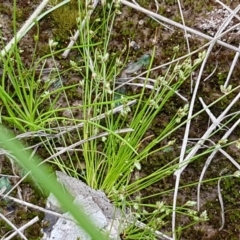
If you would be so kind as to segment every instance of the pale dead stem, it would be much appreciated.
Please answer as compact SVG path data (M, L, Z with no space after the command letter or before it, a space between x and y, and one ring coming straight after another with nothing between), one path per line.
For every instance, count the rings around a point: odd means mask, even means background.
M185 30L190 33L197 35L197 36L205 39L210 41L214 40L214 42L216 42L221 45L236 52L240 52L240 49L239 49L236 47L224 42L218 39L222 36L220 35L214 37L214 38L201 32L186 26L185 26L170 19L162 16L158 14L148 10L138 5L132 4L132 3L125 0L121 0L121 3L132 8L144 13L147 15L151 16L159 20L175 27L178 28ZM231 28L231 31L240 25L240 24L237 24Z
M34 12L25 23L18 32L11 40L1 52L0 55L0 57L4 57L7 53L12 47L15 44L26 34L26 31L32 23L34 23L35 20L47 4L49 0L43 0L42 2L37 8Z
M4 237L0 239L3 240L9 240L11 239L18 234L19 235L25 240L28 240L23 234L22 232L30 226L34 224L39 221L39 220L38 216L35 217L27 223L20 227L19 229L13 225L11 221L8 220L5 216L0 213L0 218L1 218L5 221L13 228L14 232L7 237Z

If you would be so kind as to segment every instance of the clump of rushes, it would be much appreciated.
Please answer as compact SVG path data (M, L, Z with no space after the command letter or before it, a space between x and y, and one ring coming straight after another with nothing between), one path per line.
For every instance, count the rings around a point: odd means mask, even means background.
M65 109L57 107L57 102L64 89L62 83L58 88L54 87L55 82L60 82L60 73L58 70L44 82L41 76L41 72L37 79L33 65L29 68L27 68L22 61L20 50L15 46L5 57L1 59L3 62L3 70L0 74L0 79L1 83L0 88L0 104L1 122L21 132L42 130L51 131L48 126L55 126L56 122L60 121L59 116L61 119L61 113ZM49 44L51 55L48 55L48 57L52 56L53 60L54 49L58 43L51 40L49 40ZM74 88L74 84L70 87L65 87L69 89ZM43 61L46 58L42 58Z

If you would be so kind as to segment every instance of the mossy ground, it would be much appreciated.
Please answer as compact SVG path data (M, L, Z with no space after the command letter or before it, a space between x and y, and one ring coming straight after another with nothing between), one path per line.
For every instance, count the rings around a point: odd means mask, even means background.
M156 54L154 58L154 67L172 59L174 46L179 45L179 56L186 54L187 50L183 32L178 29L172 32L168 30L145 15L127 7L122 7L120 15L116 19L111 36L109 47L109 53L119 53L124 49L129 50L130 59L134 60L143 54L152 50L154 39L157 38L156 49ZM240 234L239 223L240 216L238 196L239 192L239 180L235 178L230 178L222 181L222 193L225 205L225 225L222 231L218 231L221 224L220 217L221 212L216 190L217 186L217 181L202 185L202 197L205 201L201 208L208 210L210 221L201 226L189 228L182 233L183 239L203 239L208 240L219 239L237 239ZM51 15L39 23L40 31L37 53L38 57L42 56L49 52L48 39L52 38L60 43L60 47L66 46L73 31L75 30L78 11L76 7L76 1L72 1L69 5ZM199 95L204 98L207 105L221 95L220 86L226 78L234 54L226 49L215 49L210 57L209 63L203 77L207 77L217 65L216 73L208 81L200 83ZM184 128L181 128L168 139L176 139L176 146L171 152L157 152L142 163L143 175L147 175L158 169L174 159L179 155ZM196 18L217 7L215 1L190 1L183 1L184 14L186 18L186 25L194 27ZM156 136L163 129L179 107L182 107L184 103L174 96L161 113L154 121L148 133ZM182 184L198 181L206 157L202 157L192 164L183 175ZM31 62L34 45L33 36L36 32L35 28L21 41L20 46L24 51L22 55L27 66ZM159 13L176 21L181 21L176 1L170 0L160 4ZM208 126L208 116L203 114L192 121L190 136L194 138L200 138ZM233 171L226 159L218 155L209 168L205 178L218 177L221 170L226 167ZM157 193L174 188L174 178L171 176L143 191L142 195ZM37 214L22 207L17 206L11 220L17 224L22 224ZM40 205L44 205L44 199L38 191L30 188L28 184L24 183L20 187L25 191L31 192L27 200ZM21 2L18 6L17 14L19 27L33 9L33 5L25 5ZM187 200L196 200L196 186L181 190L179 202L183 203ZM231 95L216 104L210 111L217 116L225 109L231 99ZM29 239L36 239L40 236L39 223L33 227L38 230L28 229L26 235ZM180 90L183 95L190 99L190 80L185 82ZM231 84L235 86L239 85L239 66L237 65L233 73ZM0 14L12 18L10 8L5 6L5 3L0 3ZM156 11L155 1L138 1L150 10ZM195 37L190 39L191 50L195 49L200 45L201 41ZM140 45L140 49L136 51L128 47L130 39ZM1 236L11 229L2 221L0 222ZM58 59L63 69L68 68L69 60ZM163 200L167 203L172 201L172 192L164 196ZM224 1L229 7L235 7L238 1ZM164 70L160 69L152 74L153 78L163 74ZM239 159L239 155L234 150L230 149L232 157ZM68 58L75 59L79 57L74 50ZM74 93L69 93L72 101L76 100ZM202 105L195 105L195 111L200 110ZM237 103L232 111L238 110L240 103ZM8 173L12 171L10 165L5 168ZM235 135L239 137L240 129L235 130ZM40 150L40 155L44 157L46 153ZM187 219L178 219L179 223L183 222ZM8 25L11 30L11 22L9 18ZM8 39L13 31L8 31ZM99 17L96 13L92 19ZM97 12L102 11L99 6ZM220 138L222 134L215 136Z

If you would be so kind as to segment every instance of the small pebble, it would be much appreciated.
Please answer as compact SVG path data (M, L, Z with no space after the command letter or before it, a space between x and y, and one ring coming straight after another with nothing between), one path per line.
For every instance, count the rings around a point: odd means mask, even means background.
M135 49L133 50L137 50L140 49L140 45L135 42L136 41L132 41L129 43L129 47Z

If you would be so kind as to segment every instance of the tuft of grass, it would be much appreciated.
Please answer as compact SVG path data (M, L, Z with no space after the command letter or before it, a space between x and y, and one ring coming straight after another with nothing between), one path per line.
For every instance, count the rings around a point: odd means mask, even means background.
M55 164L57 168L72 176L83 179L91 188L103 190L114 203L125 211L125 207L135 209L134 217L144 220L151 229L135 227L135 221L130 223L124 234L142 239L153 236L158 227L164 225L164 219L172 213L170 207L160 203L148 205L143 204L141 198L135 198L142 190L172 174L179 167L175 159L148 176L136 178L141 172L141 162L158 151L166 150L174 144L174 139L171 139L160 147L160 143L168 138L170 134L179 128L179 124L188 111L187 105L182 107L172 118L161 133L153 138L146 144L148 130L156 117L164 108L171 97L175 96L178 89L201 62L201 58L192 65L189 59L170 65L165 74L155 79L150 79L153 72L152 67L154 63L155 47L151 50L152 58L147 70L140 76L130 76L129 85L134 78L140 79L140 87L137 94L131 88L119 98L115 98L117 84L128 59L122 52L111 52L110 45L111 33L116 15L120 13L118 7L113 2L102 6L100 19L96 19L93 24L87 16L89 8L78 3L78 12L83 13L79 16L78 23L85 21L85 26L79 26L80 39L75 48L80 57L80 61L69 61L69 70L80 75L78 83L72 84L65 80L62 72L58 69L52 80L50 75L46 82L36 81L36 67L46 59L52 58L57 69L56 56L65 49L54 51L58 43L53 40L49 40L50 53L31 65L29 69L24 64L17 46L2 59L4 66L1 89L2 111L1 117L2 121L22 132L31 131L41 139L41 145L47 150L49 157L44 160L51 164ZM73 106L70 96L71 92L78 89L82 93L77 99L81 101L81 105ZM141 210L147 207L152 210L149 213ZM57 11L70 12L66 4L66 9ZM66 111L70 112L67 117L62 115ZM6 85L5 80L8 76L10 82ZM78 111L78 118L73 114ZM63 107L59 100L64 101Z
M74 177L81 179L94 189L100 189L104 191L117 207L122 208L123 213L127 209L131 209L131 217L124 219L127 223L122 235L125 239L155 239L159 230L165 226L173 211L169 204L155 199L172 191L164 188L157 194L142 195L146 189L162 182L179 168L179 153L171 153L179 149L173 134L186 124L185 118L188 112L188 104L179 99L179 110L168 105L172 98L185 99L177 92L202 62L205 57L201 52L194 62L188 56L179 60L175 59L180 50L176 46L173 51L169 46L169 39L165 41L167 55L171 55L172 61L163 68L162 75L155 71L155 60L156 45L147 51L151 53L150 64L136 73L123 76L123 70L127 67L127 63L136 61L137 56L132 56L127 48L114 53L111 43L113 28L116 15L120 13L118 3L109 1L97 9L94 19L89 18L90 5L85 5L80 1L70 1L67 5L57 8L53 14L54 21L60 32L55 34L55 39L49 41L50 53L39 59L34 58L30 66L25 64L17 45L14 45L11 51L1 58L3 65L0 90L1 108L1 122L31 137L38 136L37 146L41 146L46 157L44 161L50 165ZM64 51L61 41L66 38L76 25L80 33L80 37L73 48L76 58L66 63L64 70L58 69L57 57ZM175 208L176 212L191 220L184 226L179 225L177 231L179 235L189 226L207 220L206 212L197 212L194 208L195 202L188 201ZM147 176L142 168L143 164L150 163L156 153L169 154L169 162L165 161L159 168L153 169ZM169 114L168 121L163 121L163 128L150 135L153 123L162 112ZM44 74L44 62L50 59L55 64L56 72L47 76L47 80L43 80ZM32 164L27 165L29 157L25 155L22 163L27 169L36 173L39 179L47 176ZM190 162L195 161L214 151L216 147L212 146L191 157ZM221 129L239 115L236 114L219 129ZM205 110L201 110L189 118L194 119ZM54 179L48 190L52 190L56 184ZM205 108L212 107L215 103L222 100L224 96ZM78 77L74 83L70 77L74 75ZM65 204L70 204L69 210L75 208L68 202L64 200ZM147 224L141 227L137 219ZM217 130L211 133L211 137L221 131ZM191 152L194 148L188 147L186 153ZM155 160L161 161L162 157L156 157ZM174 1L165 1L170 5ZM34 38L38 39L40 33ZM54 193L59 196L59 192Z
M48 131L47 128L53 121L57 121L59 115L64 109L57 108L56 103L59 98L61 92L60 88L52 91L49 90L53 80L57 81L60 77L58 73L52 79L48 79L45 83L41 78L41 69L39 69L40 73L40 77L38 81L36 78L37 75L35 66L26 67L22 61L18 48L13 48L14 56L12 51L6 57L2 59L4 66L1 81L0 91L1 109L1 119L2 123L8 123L9 126L17 129L22 132L31 131L44 130Z

